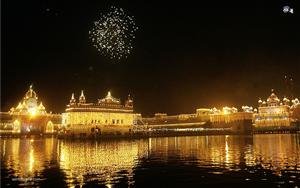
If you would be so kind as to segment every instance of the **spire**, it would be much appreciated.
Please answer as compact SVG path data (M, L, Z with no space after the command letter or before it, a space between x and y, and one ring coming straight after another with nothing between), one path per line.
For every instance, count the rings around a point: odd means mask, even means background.
M76 104L76 100L74 96L74 94L73 92L70 100L70 103L71 105Z
M79 98L79 103L85 103L86 101L83 90L81 90L81 96Z

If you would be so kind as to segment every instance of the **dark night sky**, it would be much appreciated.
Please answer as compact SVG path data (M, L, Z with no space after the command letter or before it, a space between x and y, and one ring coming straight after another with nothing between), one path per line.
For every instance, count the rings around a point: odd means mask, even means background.
M103 1L25 0L7 0L2 3L2 32L1 107L3 112L18 104L32 82L48 111L63 112L73 91L77 97L84 88L88 102L93 102L105 96L109 89L114 97L122 98L123 102L129 92L133 95L135 102L135 111L140 112L144 115L150 115L155 112L166 112L170 114L183 113L193 113L197 107L220 107L226 105L239 107L244 104L256 106L259 97L266 98L273 87L281 98L285 94L284 75L292 76L294 80L294 94L299 97L300 91L300 36L299 14L300 8L295 5L296 0L284 1L264 1L259 0L231 1L215 1L192 3L188 1L171 2L151 1L145 2L132 0L124 1ZM101 12L107 11L111 5L123 8L129 15L133 15L139 28L131 55L126 59L116 63L98 53L89 41L88 32L99 17ZM295 14L284 14L281 9L285 4L294 7Z

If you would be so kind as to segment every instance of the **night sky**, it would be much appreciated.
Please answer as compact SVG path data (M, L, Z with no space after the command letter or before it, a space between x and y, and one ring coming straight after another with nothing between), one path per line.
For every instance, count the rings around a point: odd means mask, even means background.
M299 16L300 8L295 5L296 0L284 1L264 1L259 0L231 1L198 1L194 3L187 1L138 1L83 1L7 0L2 2L2 24L1 111L8 111L12 106L16 106L32 83L39 96L49 112L58 113L63 112L73 91L78 99L80 90L84 89L88 102L95 102L99 98L103 98L109 89L114 97L124 100L129 92L134 97L135 111L147 116L151 115L156 112L165 112L169 114L192 113L199 107L211 107L251 105L257 106L258 97L267 98L273 87L280 98L287 94L284 76L292 77L294 81L294 95L300 97L300 26ZM93 26L93 22L99 19L100 13L107 12L111 6L121 7L130 15L134 16L136 24L139 28L133 46L133 50L128 58L117 62L102 55L91 45L88 32ZM282 12L283 5L288 5L294 9L294 14Z

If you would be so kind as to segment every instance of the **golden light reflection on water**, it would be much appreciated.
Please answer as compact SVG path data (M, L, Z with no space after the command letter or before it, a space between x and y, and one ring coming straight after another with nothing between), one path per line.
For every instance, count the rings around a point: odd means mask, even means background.
M299 165L300 167L300 148L299 135L287 136L289 135L277 135L276 136L270 135L256 135L253 140L254 145L252 153L253 157L248 164L255 162L260 162L264 168L267 168L278 171L279 170L292 169L298 166L298 170L300 170Z
M125 171L129 184L131 183L133 176L133 168L137 165L138 159L142 158L147 156L147 140L141 140L137 141L108 141L86 142L79 142L59 141L59 163L62 169L65 169L65 172L67 175L69 183L71 184L76 181L81 185L84 183L84 175L88 175L94 177L91 179L96 179L100 181L106 182L107 187L111 187L111 182L115 182L118 181L120 171Z
M183 160L190 159L194 161L197 161L199 166L215 166L213 165L221 166L231 166L236 163L237 165L241 159L241 154L243 146L252 143L252 137L248 138L232 136L195 136L193 137L174 137L154 138L150 138L151 142L150 152L151 156L149 157L157 157L167 161L170 158L179 158Z
M154 162L158 161L163 162L174 160L181 165L193 165L201 168L216 169L222 169L232 171L237 171L244 167L249 167L259 165L263 168L270 169L277 173L283 170L296 170L300 171L300 150L299 135L285 134L272 135L236 136L204 136L182 137L165 137L136 140L86 141L76 141L58 140L53 138L41 139L1 139L1 160L5 163L5 168L12 169L12 175L19 177L36 177L41 175L45 168L50 168L50 161L55 161L54 165L56 165L66 176L64 180L68 185L73 186L77 184L82 185L87 182L96 180L100 183L110 187L119 182L122 177L126 176L128 185L134 184L135 173L135 169L143 165L145 159Z
M45 161L55 160L55 149L57 140L53 138L41 139L36 140L24 139L12 138L14 139L1 139L1 150L2 157L1 160L4 161L5 166L13 171L13 175L17 176L22 182L22 178L26 179L27 178L31 178L37 176L44 170L45 166ZM2 147L4 145L6 147Z
M151 157L158 157L164 160L168 160L173 157L184 159L189 158L194 160L192 161L197 161L199 166L204 166L229 167L229 168L244 163L248 166L253 166L259 164L266 168L270 166L274 168L284 169L287 166L300 166L300 150L299 135L281 134L275 135L267 135L241 136L205 136L183 137L174 137L150 138L151 142L150 151Z

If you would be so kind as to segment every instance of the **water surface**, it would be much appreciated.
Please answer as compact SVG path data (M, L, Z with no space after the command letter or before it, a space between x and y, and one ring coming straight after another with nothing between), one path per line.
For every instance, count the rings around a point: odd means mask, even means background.
M1 138L1 182L3 186L50 187L84 187L88 186L111 187L226 187L239 186L290 187L300 187L300 134L265 134L250 136L199 136L177 137L166 137L130 140L121 140L77 141L59 140L55 138L22 139L16 138Z

